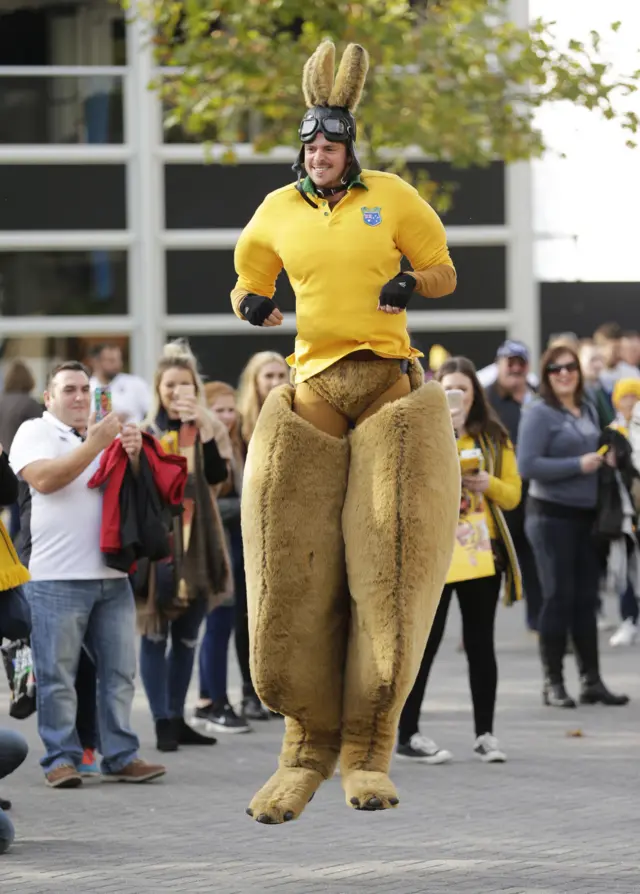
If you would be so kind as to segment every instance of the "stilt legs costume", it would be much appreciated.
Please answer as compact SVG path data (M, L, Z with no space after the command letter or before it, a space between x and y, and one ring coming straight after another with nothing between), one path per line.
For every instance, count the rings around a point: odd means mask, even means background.
M248 449L242 512L248 590L252 672L257 692L267 705L285 716L285 734L278 770L252 800L248 813L260 822L278 823L297 818L322 782L332 775L338 762L348 805L371 811L396 806L400 799L388 775L399 715L416 676L452 555L459 505L459 465L446 397L438 383L424 384L421 367L406 333L406 314L387 314L378 307L404 300L399 282L427 298L446 294L456 286L441 221L411 187L393 175L360 170L353 146L356 125L352 115L366 75L366 55L361 47L348 47L333 85L334 45L324 42L306 66L303 84L309 110L300 128L303 142L309 121L329 139L342 121L345 130L332 138L347 143L349 164L340 201L330 211L309 177L269 195L243 233L235 253L239 282L231 297L237 314L258 325L272 314L275 279L284 265L296 294L299 331L294 358L295 387L284 386L269 394ZM399 274L402 254L413 264L412 274Z

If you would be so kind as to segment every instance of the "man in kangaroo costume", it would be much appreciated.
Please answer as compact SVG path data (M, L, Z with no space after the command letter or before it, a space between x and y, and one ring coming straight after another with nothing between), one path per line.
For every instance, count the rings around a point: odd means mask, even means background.
M400 799L388 775L399 715L416 676L453 551L460 492L459 465L447 399L439 384L424 384L422 370L408 336L405 310L412 294L435 299L453 292L456 280L441 220L412 187L393 174L361 169L354 148L356 125L353 117L365 80L369 60L363 47L352 44L345 51L335 80L335 45L324 40L304 67L303 89L308 110L298 131L303 144L296 167L299 181L269 194L241 235L234 256L239 279L231 297L235 313L253 325L278 326L283 318L272 299L278 274L285 267L296 296L298 334L292 359L295 387L281 386L267 397L249 447L242 503L242 520L248 590L252 672L257 692L269 707L285 716L285 732L278 770L252 800L247 812L261 823L281 823L297 818L322 782L333 775L338 761L348 805L364 811L395 807ZM414 267L411 273L399 272L403 254Z

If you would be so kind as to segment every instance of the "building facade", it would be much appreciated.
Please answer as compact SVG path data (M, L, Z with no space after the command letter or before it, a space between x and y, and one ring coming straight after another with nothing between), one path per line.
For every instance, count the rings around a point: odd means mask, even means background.
M57 359L84 358L92 344L107 339L121 342L131 370L149 378L164 340L178 335L189 338L208 376L234 381L249 354L268 347L289 354L295 331L293 297L284 277L276 297L285 312L285 322L276 335L251 328L231 314L228 294L234 283L233 248L239 232L267 191L291 181L296 145L257 156L248 145L238 145L236 165L205 160L202 147L163 133L161 104L149 86L157 75L141 22L126 24L117 6L101 0L65 5L39 0L0 0L0 345L2 365L17 355L29 360L40 380ZM433 304L412 303L408 321L415 344L426 352L433 342L473 357L478 364L490 361L498 343L507 335L524 339L537 355L540 338L539 299L534 280L530 166L495 163L483 170L456 171L415 158L412 163L459 184L452 211L444 218L460 284L455 296ZM516 2L513 7L520 16L527 3Z

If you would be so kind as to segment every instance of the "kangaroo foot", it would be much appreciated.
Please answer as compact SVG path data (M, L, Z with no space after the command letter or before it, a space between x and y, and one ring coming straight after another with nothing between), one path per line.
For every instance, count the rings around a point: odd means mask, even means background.
M279 768L254 797L246 811L248 815L263 824L281 824L298 818L325 778L316 771L304 768L286 768Z
M358 770L346 771L342 769L343 785L345 791L347 804L351 807L358 810L375 811L396 807L399 802L397 790L387 774L375 771Z

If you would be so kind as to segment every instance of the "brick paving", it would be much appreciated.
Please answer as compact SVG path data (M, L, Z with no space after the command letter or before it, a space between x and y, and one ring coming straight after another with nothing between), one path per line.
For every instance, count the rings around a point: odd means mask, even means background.
M482 765L471 754L472 733L464 656L455 651L460 622L453 611L425 705L423 729L454 753L455 762L445 766L395 765L394 776L402 798L400 809L386 813L358 813L347 808L338 779L327 782L299 821L282 827L261 826L244 815L245 806L275 765L281 730L280 721L257 725L254 735L224 738L214 749L184 749L165 758L170 771L164 782L139 787L93 783L72 792L45 789L38 765L40 746L33 720L12 724L27 735L33 750L25 766L0 785L0 793L14 800L13 819L19 836L11 851L0 859L1 894L141 894L145 892L213 892L225 894L276 890L285 894L374 894L637 894L640 889L637 836L640 739L640 648L614 653L603 638L603 669L609 685L632 695L632 704L624 709L584 708L569 713L541 707L535 641L523 631L521 607L499 612L500 687L496 730L510 758L506 766ZM144 696L137 694L135 720L146 757L157 758ZM0 690L0 717L6 717L6 690ZM568 681L573 692L578 688L571 660ZM582 738L567 736L581 728Z

